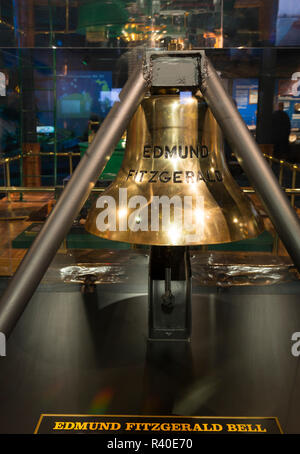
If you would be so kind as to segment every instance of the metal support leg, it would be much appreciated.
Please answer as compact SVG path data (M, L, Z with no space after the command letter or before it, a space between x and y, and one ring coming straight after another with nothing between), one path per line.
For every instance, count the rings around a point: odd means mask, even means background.
M293 260L296 267L300 272L300 222L295 211L291 206L287 197L281 188L275 176L241 117L232 100L227 93L222 84L221 80L207 57L202 52L201 63L201 91L205 99L229 142L237 155L238 161L257 192L262 202L282 241Z
M189 252L187 247L167 247L151 246L149 273L149 340L189 340L191 333L191 270Z
M71 226L74 219L82 207L102 170L126 128L128 123L141 101L147 89L147 83L140 67L129 79L120 94L120 102L116 102L102 124L95 137L93 142L77 167L54 209L23 260L7 288L0 302L0 331L8 336L28 303L63 240Z

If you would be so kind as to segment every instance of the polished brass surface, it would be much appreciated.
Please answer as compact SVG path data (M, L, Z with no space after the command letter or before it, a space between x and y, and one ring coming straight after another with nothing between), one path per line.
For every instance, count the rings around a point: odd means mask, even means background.
M102 196L102 206L98 200L90 212L86 222L86 228L89 232L107 239L138 244L165 245L179 245L212 244L236 241L257 236L263 230L261 220L249 198L244 195L227 168L223 152L223 139L222 134L210 110L200 97L191 96L188 91L178 94L160 94L145 98L137 110L128 127L126 151L122 166L115 180ZM175 196L176 202L181 201L182 210L177 211L171 203L170 218L164 216L160 206L159 211L159 225L156 232L152 224L155 212L151 208L156 197L167 196L169 201ZM108 197L112 197L116 202L117 211L116 224L108 217L105 222L111 222L105 231L99 231L99 215L106 213L113 208ZM127 202L134 196L142 196L147 200L131 208L119 199L119 189L127 189ZM188 200L193 202L185 205Z

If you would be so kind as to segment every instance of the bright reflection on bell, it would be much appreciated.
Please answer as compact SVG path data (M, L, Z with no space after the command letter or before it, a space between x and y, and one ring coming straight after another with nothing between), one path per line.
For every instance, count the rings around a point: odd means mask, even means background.
M115 180L105 192L97 200L87 219L86 228L89 232L107 239L137 244L162 245L190 245L223 243L256 237L263 229L262 222L249 198L244 195L227 168L223 152L223 137L214 117L202 98L193 96L191 92L185 91L178 93L173 88L169 93L159 94L144 99L131 120L128 128L126 148L122 166ZM114 202L106 206L101 197Z
M176 225L171 225L168 230L168 234L170 239L170 243L174 245L174 244L178 244L177 243L180 238L180 233Z
M195 210L195 214L196 222L197 222L201 224L205 223L204 222L204 214L203 210L199 209L197 209ZM206 218L208 216L207 214Z
M123 209L119 209L118 213L119 219L124 218L126 215L127 217L128 210L125 208L121 208Z
M193 103L193 99L192 92L188 91L181 91L180 94L180 103L183 104L189 104Z

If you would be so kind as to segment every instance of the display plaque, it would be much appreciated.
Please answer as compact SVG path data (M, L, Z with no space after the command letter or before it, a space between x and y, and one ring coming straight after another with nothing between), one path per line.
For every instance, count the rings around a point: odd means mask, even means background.
M283 433L278 420L276 417L213 417L195 416L191 417L181 416L152 416L130 415L84 415L42 414L35 429L35 434L52 434L65 433L74 434L109 434L117 436L120 435L140 435L163 436L167 435L172 437L176 435L182 437L193 436L197 434L239 434L244 433L251 434L278 434Z

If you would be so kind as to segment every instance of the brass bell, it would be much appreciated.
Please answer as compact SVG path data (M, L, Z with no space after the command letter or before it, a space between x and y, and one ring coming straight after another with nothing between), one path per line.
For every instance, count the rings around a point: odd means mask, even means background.
M88 216L85 226L90 233L107 239L136 244L168 246L183 246L212 244L230 242L255 237L263 230L262 222L251 201L242 191L229 172L223 152L223 135L213 115L201 96L192 95L189 91L179 92L175 89L168 89L144 99L138 108L128 127L126 148L122 166L115 180L103 194L98 198Z

